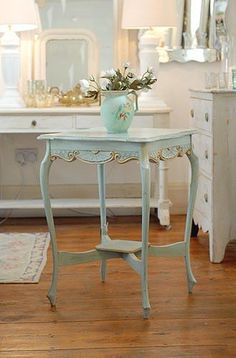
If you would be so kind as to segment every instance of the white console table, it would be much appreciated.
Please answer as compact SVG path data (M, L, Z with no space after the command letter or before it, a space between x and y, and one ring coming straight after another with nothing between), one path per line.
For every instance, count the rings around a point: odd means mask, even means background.
M88 107L62 107L44 108L0 109L0 134L29 134L61 132L76 129L102 126L99 113L100 109L97 105ZM168 169L165 162L161 162L158 172L154 173L154 182L152 183L154 187L153 194L151 198L151 208L158 208L158 216L161 224L166 226L170 225L169 208L171 204L168 195L167 175ZM164 108L141 109L137 112L133 122L133 127L150 127L165 128L169 127L169 118L170 108ZM53 208L99 208L99 203L98 199L54 199L52 203ZM43 204L41 200L1 200L0 209L36 209L43 208ZM111 208L119 207L124 208L137 207L141 208L141 198L124 198L107 199L107 206Z

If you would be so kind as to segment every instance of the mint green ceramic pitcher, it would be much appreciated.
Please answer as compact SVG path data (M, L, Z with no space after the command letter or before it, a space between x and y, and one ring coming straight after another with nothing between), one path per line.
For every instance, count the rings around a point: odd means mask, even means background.
M101 95L104 96L101 105L101 117L104 125L108 132L109 133L126 133L131 124L135 113L138 109L138 104L137 95L135 91L130 91L102 91Z

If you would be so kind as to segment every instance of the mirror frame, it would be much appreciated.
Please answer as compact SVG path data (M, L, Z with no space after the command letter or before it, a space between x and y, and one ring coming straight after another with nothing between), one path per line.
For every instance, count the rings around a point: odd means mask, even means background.
M98 53L98 47L97 40L93 33L87 30L83 29L58 29L57 28L44 31L40 34L35 42L35 57L34 78L39 79L46 79L46 49L48 41L53 40L85 40L88 45L88 69L89 73L93 74L97 74L99 66Z
M227 10L229 0L225 0L225 11L221 13L216 13L217 7L217 2L220 2L222 0L208 0L205 5L209 6L209 15L207 21L209 25L208 36L208 47L184 47L183 42L183 36L184 22L186 22L186 0L175 0L178 1L178 22L176 32L176 46L172 48L159 47L158 50L160 63L166 63L175 61L183 63L191 61L204 62L214 62L221 59L221 53L224 42L227 38L227 27L225 21L225 14ZM222 35L217 28L217 21L221 21L224 28L226 32L222 39ZM203 22L207 22L205 18L200 20Z

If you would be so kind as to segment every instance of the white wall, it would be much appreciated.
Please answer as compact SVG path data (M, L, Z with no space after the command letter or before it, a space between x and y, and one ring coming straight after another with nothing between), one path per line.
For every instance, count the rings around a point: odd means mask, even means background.
M164 64L160 64L160 70L158 79L159 89L159 96L172 108L171 117L171 127L190 127L190 112L191 106L189 96L189 88L204 88L204 72L218 72L221 68L221 63L200 63L192 61L184 64L175 62ZM173 184L182 184L186 183L188 176L188 172L187 165L184 163L176 160L171 163L170 170L170 182ZM229 0L229 3L226 16L226 22L229 34L231 36L235 47L236 45L236 25L235 21L236 7L236 0ZM236 66L236 52L233 48L232 55L231 66Z
M219 72L221 63L203 63L191 62L184 64L174 62L167 64L161 64L158 78L159 92L160 97L172 108L171 117L171 127L189 127L190 123L190 109L189 88L202 88L204 85L204 72ZM31 136L19 135L21 136L12 135L0 137L1 141L0 161L1 165L0 172L0 184L8 185L12 185L13 189L8 192L13 198L18 191L17 185L21 180L22 176L20 172L24 171L24 181L29 186L38 184L38 177L39 163L29 167L20 168L15 162L15 148L26 147L30 148L39 147L39 160L41 159L44 151L44 145L35 141L35 136ZM170 170L169 177L171 198L176 209L183 208L186 203L186 191L188 179L188 171L187 160L175 160L170 163ZM60 171L55 168L55 174L53 180L56 184L62 184L65 180L69 183L76 183L78 179L77 172L75 167L71 167L71 171ZM236 28L235 24L236 4L236 0L229 0L229 4L227 14L227 25L229 34L235 39L235 47L236 45ZM234 51L231 65L236 65L236 56ZM89 177L96 177L91 172ZM126 180L130 179L126 176Z

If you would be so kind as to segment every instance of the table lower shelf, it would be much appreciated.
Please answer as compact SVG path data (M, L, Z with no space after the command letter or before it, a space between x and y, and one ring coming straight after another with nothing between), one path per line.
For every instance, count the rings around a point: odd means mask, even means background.
M51 204L53 209L93 209L101 207L98 199L51 199ZM43 201L39 199L35 200L0 200L0 210L11 209L44 209ZM106 204L107 208L141 208L141 198L110 198L106 200ZM151 197L150 204L150 208L157 208L157 200Z

